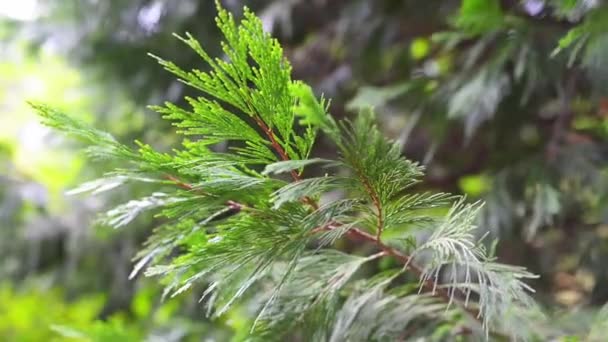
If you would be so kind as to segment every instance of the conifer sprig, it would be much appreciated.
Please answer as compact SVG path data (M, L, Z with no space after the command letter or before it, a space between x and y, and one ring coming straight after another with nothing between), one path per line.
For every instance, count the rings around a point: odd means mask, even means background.
M386 139L375 125L372 111L363 111L353 120L335 121L327 112L326 100L316 98L309 86L291 79L291 68L277 41L264 32L260 20L246 8L240 25L218 4L217 24L226 39L222 46L225 58L211 58L190 34L181 39L207 63L209 71L186 71L171 62L155 57L163 67L202 93L202 97L188 98L188 110L169 103L154 109L173 122L181 133L203 137L193 141L187 140L171 154L158 152L141 142L137 151L108 136L43 105L34 105L45 123L92 143L89 154L124 161L125 168L115 170L100 180L86 185L79 190L99 193L133 181L148 181L155 187L150 196L128 202L108 212L101 221L118 229L152 209L167 222L156 229L140 252L132 276L145 269L145 275L161 276L166 286L165 295L176 295L204 283L203 298L213 316L222 315L236 303L257 294L254 303L259 303L257 318L252 320L252 338L279 340L291 333L317 340L377 340L403 337L411 321L428 328L445 322L454 325L453 335L464 329L473 333L502 329L500 316L514 306L532 307L524 280L535 276L522 269L496 263L473 233L473 221L479 205L467 205L449 194L415 193L410 188L422 178L422 168L402 157L398 145ZM338 160L308 159L319 130L335 142L340 155ZM334 243L344 237L358 245L365 242L375 249L366 256L340 251ZM386 257L395 258L400 265L371 276L366 266ZM302 169L314 164L333 170L323 177L303 178ZM324 194L338 189L344 191L344 198L326 203L320 201ZM228 142L228 152L215 152L211 146L219 142ZM435 209L447 207L456 200L446 215L437 214ZM452 305L473 319L452 314ZM291 182L273 175L289 173Z

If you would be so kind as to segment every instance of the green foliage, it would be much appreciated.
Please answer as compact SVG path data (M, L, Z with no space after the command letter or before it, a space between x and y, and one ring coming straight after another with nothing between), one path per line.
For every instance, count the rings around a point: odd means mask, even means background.
M441 193L425 193L412 190L423 175L423 168L401 156L400 145L384 137L377 128L372 111L364 110L353 120L335 121L327 112L327 104L302 83L291 80L291 68L277 41L263 31L261 21L246 8L243 20L238 25L230 13L218 6L217 24L225 39L221 47L227 59L212 58L190 34L181 39L209 65L211 71L187 70L156 56L159 64L205 96L186 99L191 108L187 110L170 103L154 108L184 133L198 137L169 153L161 153L140 142L136 150L45 105L33 105L46 123L93 145L88 151L92 157L112 158L126 166L84 186L75 192L100 192L119 187L126 181L145 181L153 184L150 196L130 201L107 212L100 221L115 228L125 226L143 211L154 210L163 221L140 252L132 277L143 269L148 276L160 276L165 286L164 296L175 296L203 283L206 287L201 297L213 317L228 315L238 302L249 301L257 313L250 328L251 339L282 340L297 336L312 340L395 340L414 324L423 326L422 332L449 325L451 329L441 336L456 337L463 328L480 338L493 334L519 335L503 319L508 311L533 308L526 280L536 277L520 267L498 264L474 233L476 214L481 206ZM339 150L339 160L308 159L319 130L327 134ZM338 250L336 242L342 238L365 242L377 251L363 255L351 254ZM302 179L304 168L317 162L337 170L322 177ZM368 266L381 258L395 258L398 264L378 274ZM323 202L329 193L343 191L342 199ZM229 152L216 152L215 145L221 142L229 145ZM478 7L470 2L465 11L476 11Z
M569 49L569 65L572 66L577 61L577 57L582 54L581 60L583 65L590 69L591 71L596 73L595 77L604 76L600 61L604 59L605 55L606 45L604 34L608 28L608 10L604 7L599 7L589 11L585 17L582 23L572 28L559 40L557 48L553 52L553 56L559 53L563 50Z
M429 54L430 50L430 43L427 39L421 38L417 38L411 43L410 50L410 55L415 59L421 59L425 57Z
M98 321L96 317L103 303L103 297L86 297L74 302L67 302L62 294L56 289L44 291L33 289L24 294L5 285L0 288L0 339L8 341L69 341L75 339L81 341L108 341L108 339L126 341L136 341L141 340L141 332L137 327L133 326L126 328L123 320L118 316L107 322ZM43 308L52 308L52 310L40 310Z
M96 321L89 326L81 330L78 330L70 327L58 325L52 325L51 328L56 334L62 337L67 341L82 341L91 342L114 341L120 341L131 342L140 341L142 337L140 332L133 330L129 330L120 320L113 320L108 322Z
M242 120L238 115L227 110L210 98L221 101L225 104L237 109L244 115L264 124L261 129L267 132L273 132L273 137L285 152L287 157L294 159L305 159L309 154L314 138L314 132L310 126L302 136L295 133L293 127L296 114L293 106L298 102L293 90L296 85L291 79L291 66L285 58L278 42L263 31L261 22L247 9L244 14L244 19L238 28L231 14L220 8L217 23L226 40L221 46L229 61L217 58L212 59L192 36L188 34L186 38L178 37L194 50L211 67L212 71L204 72L197 70L187 72L170 62L157 58L166 69L176 75L185 83L212 97L206 98L188 99L194 113L179 109L168 103L166 108L156 108L168 118L179 122L176 126L189 129L185 133L211 135L220 140L244 140L248 147L237 149L239 154L260 156L259 163L267 163L276 159L268 148L267 142Z
M347 104L347 108L351 110L360 110L366 108L373 108L384 104L402 95L412 88L410 84L397 84L385 87L362 87L354 98Z
M471 35L475 35L484 34L501 28L505 19L498 0L463 0L460 9L460 11L455 22L456 27Z

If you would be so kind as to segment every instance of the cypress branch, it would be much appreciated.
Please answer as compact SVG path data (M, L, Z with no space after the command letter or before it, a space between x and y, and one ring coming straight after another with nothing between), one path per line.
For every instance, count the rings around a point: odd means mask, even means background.
M208 64L210 71L185 70L156 56L160 64L184 83L201 91L204 97L186 99L191 109L182 109L170 103L153 108L180 129L179 133L202 135L201 140L186 141L172 154L161 153L142 143L136 151L104 134L43 105L34 105L45 123L92 144L91 155L121 160L129 167L116 170L108 177L82 187L80 192L100 192L124 185L128 181L146 181L156 187L150 196L128 202L108 212L102 221L116 228L126 225L144 211L155 210L169 221L156 229L138 255L132 277L144 269L146 275L163 277L167 284L164 295L177 295L202 282L207 286L203 295L211 315L220 316L257 288L261 303L251 328L252 339L277 339L296 332L317 340L351 339L356 340L399 338L412 320L428 326L449 322L469 332L504 333L503 314L514 307L528 308L534 305L528 294L531 290L522 280L536 277L521 268L497 264L481 242L474 238L474 219L479 206L447 194L414 193L410 189L423 176L422 168L401 156L399 146L382 135L374 123L374 114L367 109L352 120L335 121L328 113L325 99L317 99L308 85L291 80L291 68L277 41L263 31L260 20L246 8L240 25L218 3L217 23L225 38L222 48L227 59L211 58L193 36L178 37ZM335 144L340 154L338 161L308 158L318 132L324 132ZM342 237L376 247L368 257L340 252L333 244ZM363 265L385 257L396 259L400 266L370 277L360 271ZM333 172L323 177L302 178L302 171L313 163L344 170L349 174ZM344 198L323 204L318 200L327 192L339 189L345 192ZM213 152L208 145L226 141L242 143L226 152ZM472 319L446 317L453 304ZM444 208L456 199L446 215L431 214L430 209ZM271 177L279 173L289 173L291 182ZM397 317L377 313L377 308L385 308ZM418 282L410 283L404 274L414 275ZM469 306L470 297L475 297L476 307ZM430 232L427 239L419 238L424 231ZM414 286L426 294L413 293ZM369 322L375 314L381 321ZM402 317L403 327L395 327ZM366 329L355 322L366 322ZM404 312L400 305L412 309Z

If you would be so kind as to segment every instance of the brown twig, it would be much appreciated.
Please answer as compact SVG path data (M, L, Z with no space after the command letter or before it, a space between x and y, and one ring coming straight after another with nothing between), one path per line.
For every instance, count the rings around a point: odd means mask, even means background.
M183 189L189 191L198 190L192 185L182 181L176 177L172 175L165 175L165 178L173 182L174 184ZM225 203L230 212L228 213L235 214L247 207L246 205L230 200ZM201 190L202 194L207 194L205 193Z
M264 132L269 139L273 148L279 155L283 161L288 161L290 159L286 152L278 142L274 133L270 127L268 127L264 121L258 117L254 117L254 119L257 124ZM299 175L295 170L291 170L291 175L294 181L300 181L301 179Z
M286 152L278 142L274 133L270 127L259 117L254 117L255 122L259 126L269 139L273 148L279 155L283 161L289 161L290 158ZM318 209L318 204L309 197L304 197L303 201L314 209ZM301 181L301 177L295 170L291 170L290 174L295 182Z
M361 230L357 228L351 228L347 233L348 237L355 240L363 240L376 245L387 255L396 259L402 264L407 265L407 269L411 271L416 277L422 280L423 270L415 264L410 256L401 252L396 249L385 244L373 235ZM452 297L447 289L441 287L437 287L433 281L429 279L425 279L421 284L423 288L434 296L440 297L442 299L447 302L452 302ZM463 309L466 311L477 320L480 318L479 311L476 309L463 306ZM336 228L339 226L329 225L325 230L331 230Z
M165 178L171 181L179 187L185 190L187 190L189 191L194 189L195 188L191 185L187 183L183 182L176 177L172 175L165 175Z
M453 303L452 296L449 292L449 290L442 287L437 287L432 280L423 278L423 270L413 262L412 257L396 249L385 244L372 235L357 228L351 228L347 233L347 237L354 239L360 239L377 245L385 254L394 258L406 266L408 270L412 272L416 277L422 281L421 284L422 288L432 295L439 298L446 303ZM458 305L464 312L468 314L474 319L483 325L482 318L479 310L475 308L471 308L464 304ZM501 340L508 340L509 337L497 331L490 331L488 335ZM463 327L463 333L472 333L469 329ZM330 225L326 229L332 230L338 227Z
M359 178L361 179L363 184L366 191L370 197L375 208L376 208L377 224L376 230L377 230L375 239L377 243L381 241L381 236L384 226L383 209L382 204L377 193L371 186L367 178L360 174L359 173Z

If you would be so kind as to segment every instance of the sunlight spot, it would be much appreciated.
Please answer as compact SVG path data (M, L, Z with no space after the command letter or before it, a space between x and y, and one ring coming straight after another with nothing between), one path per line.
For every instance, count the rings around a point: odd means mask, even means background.
M30 21L36 19L39 13L38 0L20 0L16 1L0 1L0 17L7 17L11 19L23 21Z

